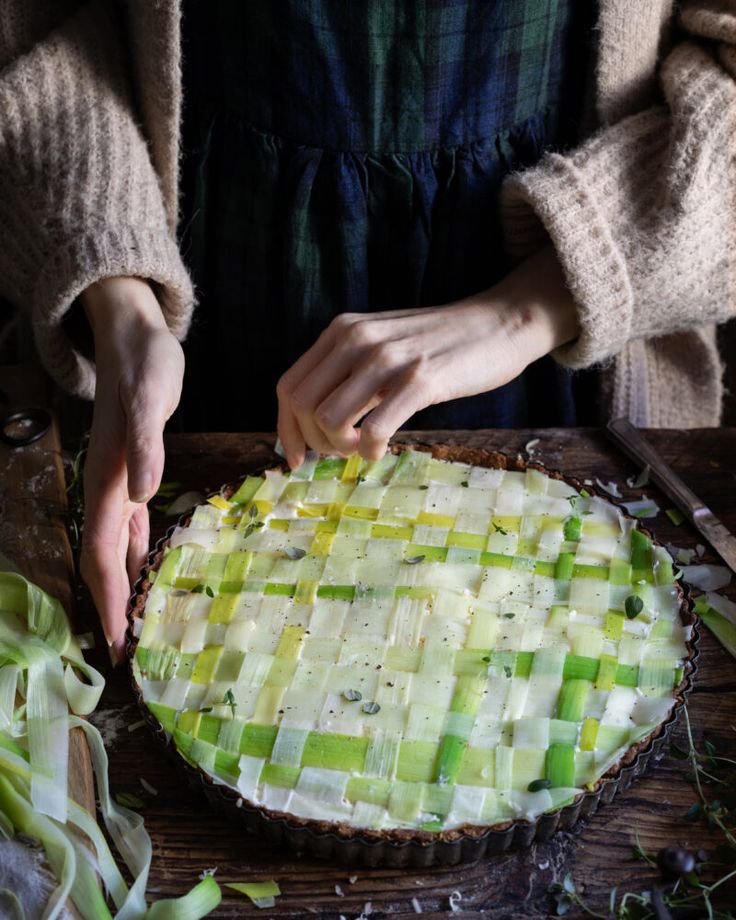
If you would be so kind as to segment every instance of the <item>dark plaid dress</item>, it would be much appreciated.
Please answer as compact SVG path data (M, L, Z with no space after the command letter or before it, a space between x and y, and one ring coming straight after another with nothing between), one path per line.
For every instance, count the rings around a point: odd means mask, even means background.
M489 287L506 273L496 201L503 176L537 161L545 149L575 143L593 4L587 0L189 0L184 17L185 134L183 248L197 286L200 305L187 347L187 377L179 422L184 429L274 429L276 414L274 387L278 378L340 311L372 311L444 304ZM469 427L594 424L597 385L591 375L572 375L546 357L498 391L433 407L414 417L414 427Z

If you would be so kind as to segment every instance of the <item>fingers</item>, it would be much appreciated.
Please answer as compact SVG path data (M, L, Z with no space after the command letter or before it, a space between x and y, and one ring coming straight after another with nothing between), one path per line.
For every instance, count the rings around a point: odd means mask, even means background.
M146 502L155 492L160 482L164 464L163 430L166 420L164 408L153 393L144 397L138 405L132 406L127 414L126 448L127 462L127 489L132 501L140 503Z
M131 500L140 503L147 501L154 494L160 483L164 462L163 432L166 422L179 402L183 372L183 357L180 346L168 332L153 333L145 359L133 374L124 376L120 383L118 395L126 423L127 490Z
M134 510L128 525L128 544L126 558L126 563L129 585L133 585L137 580L142 568L145 563L148 551L150 532L148 508L146 505L139 505Z
M289 466L293 469L304 461L306 444L317 450L330 451L329 443L319 436L315 429L308 426L306 432L302 430L294 402L294 397L303 380L331 353L340 324L333 323L281 378L277 385L278 409L278 434L284 449ZM306 413L306 409L302 408L302 418Z
M389 440L398 429L419 409L428 404L426 396L427 390L427 382L421 361L416 361L386 394L380 404L361 422L360 433L359 452L365 459L378 460L386 453Z
M282 377L277 388L279 400L279 434L291 467L303 460L305 445L324 453L350 454L356 449L359 435L345 419L340 405L341 416L337 417L332 406L326 406L324 414L320 412L321 404L353 374L356 366L362 363L374 337L373 321L360 314L343 314L336 317L314 346ZM351 421L358 420L374 393L370 393L358 407Z
M106 483L94 475L86 480L85 520L81 561L81 574L89 588L96 607L100 615L104 633L110 649L113 661L120 660L124 648L125 614L130 588L125 562L128 539L128 523L124 510L124 490L121 472L114 479ZM86 467L96 458L88 456Z
M317 407L314 413L316 421L327 438L337 451L344 454L349 454L357 451L361 433L354 427L358 421L380 403L391 382L391 369L378 367L375 361L361 366L323 400Z

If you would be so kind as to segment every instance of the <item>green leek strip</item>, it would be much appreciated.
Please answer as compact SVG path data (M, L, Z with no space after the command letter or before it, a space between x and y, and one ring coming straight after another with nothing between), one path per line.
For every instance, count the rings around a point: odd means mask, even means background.
M237 882L229 883L224 883L224 886L246 896L258 907L274 906L274 899L281 894L278 884L274 881L259 882L241 883ZM261 902L269 901L268 905Z
M696 599L695 608L701 620L716 637L721 644L732 656L736 658L736 625L711 606L704 595Z
M563 533L566 541L579 541L581 537L582 525L582 521L580 517L572 516L565 520L563 527Z
M206 876L185 895L176 899L164 899L153 904L148 910L145 916L145 920L197 920L207 915L219 905L223 896L219 886L212 876Z
M71 892L76 872L77 862L75 849L65 834L54 823L51 819L37 811L27 799L16 787L17 779L12 780L0 774L0 807L15 827L23 833L42 840L49 864L60 884L51 894L44 913L44 920L54 920L60 915Z
M571 679L563 682L559 697L556 718L560 720L575 722L581 722L584 713L586 701L591 684L589 680L579 679Z
M575 746L555 743L550 745L547 751L545 769L546 777L554 787L570 788L575 787Z
M650 582L653 580L652 569L653 561L651 540L643 533L637 529L631 530L631 552L632 578L634 583L642 579Z
M230 501L237 504L247 504L253 497L263 484L263 479L258 476L248 476L244 481L239 488L231 497Z

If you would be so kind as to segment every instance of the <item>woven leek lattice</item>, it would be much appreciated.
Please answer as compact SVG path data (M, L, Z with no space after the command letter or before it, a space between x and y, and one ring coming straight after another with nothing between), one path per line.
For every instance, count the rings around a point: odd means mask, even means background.
M176 529L148 594L133 667L145 700L185 758L253 803L296 816L371 828L413 828L431 831L533 817L567 802L597 779L668 716L682 673L689 627L683 627L671 559L613 505L536 470L508 471L439 460L425 452L407 451L378 461L311 459L289 476L277 470L249 479L228 499L218 495L196 509L188 527Z

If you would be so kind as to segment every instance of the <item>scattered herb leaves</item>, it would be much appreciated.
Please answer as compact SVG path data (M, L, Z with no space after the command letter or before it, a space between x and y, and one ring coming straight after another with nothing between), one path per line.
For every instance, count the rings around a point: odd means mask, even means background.
M527 790L532 793L543 790L551 788L552 784L550 780L545 778L532 780L528 785Z
M635 595L629 595L625 601L625 614L628 619L634 619L642 612L644 605L642 598Z
M230 707L232 713L233 719L235 716L235 711L237 704L232 689L228 689L225 693L222 702Z

